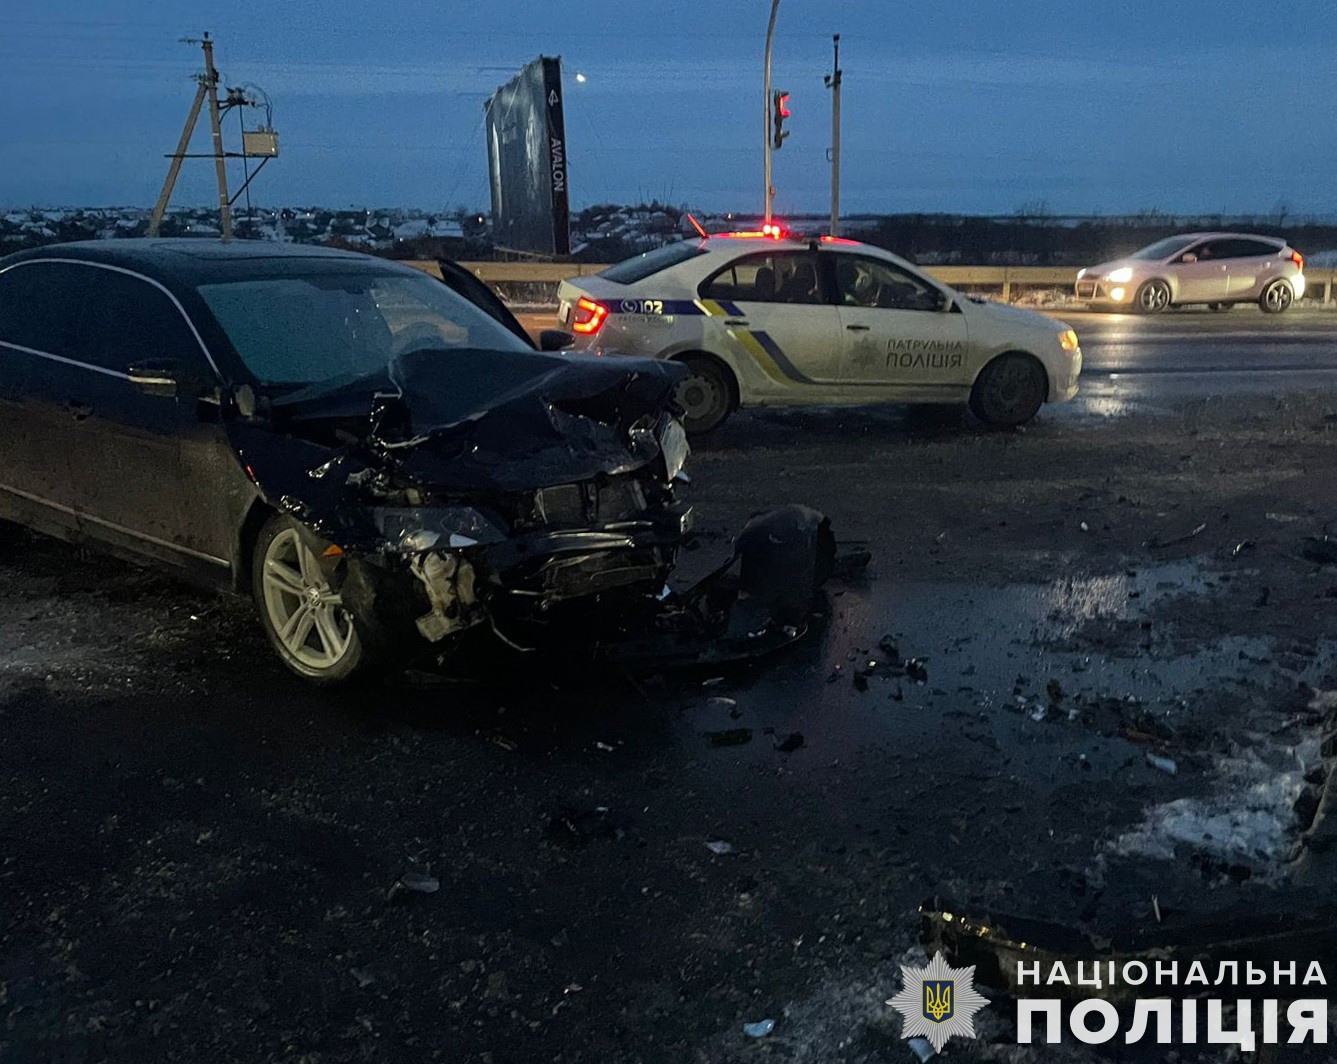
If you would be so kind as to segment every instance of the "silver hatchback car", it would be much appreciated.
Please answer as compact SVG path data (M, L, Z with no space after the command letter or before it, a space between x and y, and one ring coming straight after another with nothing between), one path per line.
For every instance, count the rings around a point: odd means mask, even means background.
M1122 258L1078 271L1075 296L1091 305L1129 309L1141 313L1156 313L1182 304L1206 304L1221 311L1236 303L1257 302L1264 312L1282 313L1305 293L1304 257L1280 238L1236 233L1191 233L1165 238Z

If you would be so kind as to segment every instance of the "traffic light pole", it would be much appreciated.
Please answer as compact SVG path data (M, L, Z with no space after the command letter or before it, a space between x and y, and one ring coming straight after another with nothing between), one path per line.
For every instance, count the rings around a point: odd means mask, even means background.
M832 130L831 169L831 212L829 232L833 237L839 234L840 143L841 123L841 92L842 72L839 63L839 47L840 35L836 33L833 37L834 56L833 65L833 73L826 78L827 86L832 89Z
M764 85L764 221L768 226L772 219L772 204L775 191L772 182L772 114L771 67L773 39L780 0L772 0L765 48Z

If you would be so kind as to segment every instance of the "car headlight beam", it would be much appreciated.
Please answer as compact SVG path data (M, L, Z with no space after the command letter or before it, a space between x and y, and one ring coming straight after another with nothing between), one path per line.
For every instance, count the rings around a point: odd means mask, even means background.
M1105 281L1118 284L1127 282L1131 280L1133 275L1133 271L1131 267L1124 267L1111 272L1104 277Z

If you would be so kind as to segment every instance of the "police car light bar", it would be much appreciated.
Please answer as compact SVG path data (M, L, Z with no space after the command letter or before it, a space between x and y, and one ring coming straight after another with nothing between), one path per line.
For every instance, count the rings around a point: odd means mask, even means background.
M761 230L753 231L733 231L725 233L714 234L714 238L746 239L767 238L779 240L787 237L788 232L782 224L777 222L770 222L763 224Z

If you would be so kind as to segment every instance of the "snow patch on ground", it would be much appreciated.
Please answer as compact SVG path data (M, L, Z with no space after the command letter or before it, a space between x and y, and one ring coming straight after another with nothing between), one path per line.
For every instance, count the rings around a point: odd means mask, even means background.
M1112 842L1109 849L1119 855L1171 860L1184 847L1235 862L1253 865L1274 865L1286 859L1293 845L1296 823L1293 807L1303 788L1305 773L1320 761L1319 742L1311 738L1286 751L1288 764L1278 765L1247 750L1243 755L1218 759L1216 793L1206 797L1185 798L1149 807L1141 824Z

